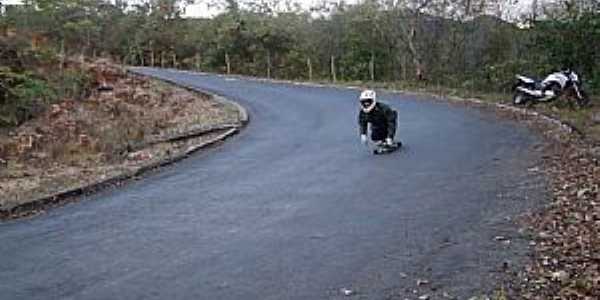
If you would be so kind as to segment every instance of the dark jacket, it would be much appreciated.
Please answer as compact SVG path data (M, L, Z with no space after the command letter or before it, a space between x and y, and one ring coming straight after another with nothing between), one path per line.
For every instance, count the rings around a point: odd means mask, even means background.
M386 137L393 138L395 134L396 128L396 123L397 113L391 108L387 105L379 102L377 102L374 108L368 113L364 112L361 108L358 119L361 134L367 134L368 125L370 122L372 132L379 131L387 131Z

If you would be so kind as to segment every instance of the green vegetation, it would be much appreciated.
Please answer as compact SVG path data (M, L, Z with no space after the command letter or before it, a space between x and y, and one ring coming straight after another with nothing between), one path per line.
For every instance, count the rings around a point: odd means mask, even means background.
M50 87L44 81L37 79L29 73L15 73L3 66L0 70L0 108L3 113L0 116L0 125L14 125L24 120L28 119L32 116L34 108L43 106L42 104L47 103L56 96ZM35 103L40 101L43 103Z
M288 79L384 82L392 82L402 86L437 87L463 91L462 94L503 93L509 92L515 72L540 76L554 69L567 65L582 73L589 94L600 94L600 42L600 16L599 3L579 0L571 0L545 11L544 18L523 19L521 27L488 14L495 1L480 2L474 1L459 2L406 0L392 2L374 0L355 5L328 2L308 13L291 4L284 10L280 2L272 1L249 2L242 0L225 0L223 12L213 18L182 18L183 11L190 1L164 0L126 1L82 0L27 0L23 6L10 7L0 18L0 108L0 126L15 125L35 114L39 107L62 98L80 98L90 83L84 74L66 66L75 57L109 57L122 64L180 68Z
M39 49L32 48L28 41L21 36L0 36L0 127L12 127L32 118L51 104L66 99L81 99L87 91L87 87L91 84L89 74L78 68L71 62L64 61L60 62L59 57L50 47Z

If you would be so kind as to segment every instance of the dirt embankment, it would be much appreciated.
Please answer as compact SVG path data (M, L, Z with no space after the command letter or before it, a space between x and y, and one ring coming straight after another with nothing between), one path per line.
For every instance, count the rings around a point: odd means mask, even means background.
M106 62L83 65L96 79L95 87L84 101L67 100L52 106L40 116L18 127L0 133L0 217L7 218L34 213L44 207L41 201L55 204L61 200L54 196L118 178L125 178L136 174L140 171L180 157L200 145L240 126L240 113L236 107L226 102L216 100L211 95L195 93L154 80L128 73L118 67Z

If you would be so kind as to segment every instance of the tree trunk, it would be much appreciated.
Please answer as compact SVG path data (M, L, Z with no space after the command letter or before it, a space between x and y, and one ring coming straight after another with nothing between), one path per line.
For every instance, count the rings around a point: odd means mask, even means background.
M154 67L155 65L155 54L153 50L151 50L150 57L151 62L151 66Z
M417 26L418 28L419 20L420 10L426 7L429 1L425 1L420 7L416 9L413 15L409 17L405 13L402 7L395 7L395 11L398 19L403 21L398 23L400 37L398 42L405 45L412 58L412 61L415 67L415 74L417 79L420 80L424 79L424 68L422 62L421 54L418 50L416 44ZM407 29L406 25L406 21L409 23ZM405 64L405 70L406 68L406 62Z
M165 61L164 52L165 51L161 52L161 68L164 68L165 66Z
M177 68L177 60L176 53L173 53L172 56L172 60L173 68Z
M420 81L424 79L424 73L421 56L415 44L416 30L416 26L417 25L413 24L409 37L408 42L408 47L410 52L412 56L413 63L415 66L415 73L416 79ZM414 22L417 23L417 21Z
M198 72L200 69L200 54L198 53L196 53L195 58L195 68Z

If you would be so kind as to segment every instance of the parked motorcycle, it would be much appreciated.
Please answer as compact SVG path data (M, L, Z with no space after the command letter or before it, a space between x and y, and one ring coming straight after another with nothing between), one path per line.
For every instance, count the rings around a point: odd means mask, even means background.
M516 105L532 105L539 102L550 102L558 98L563 95L573 98L579 107L584 107L589 103L589 99L582 87L578 74L570 70L563 70L563 71L552 73L542 80L536 80L532 78L520 75L516 75L517 81L513 87L514 94L512 102Z

